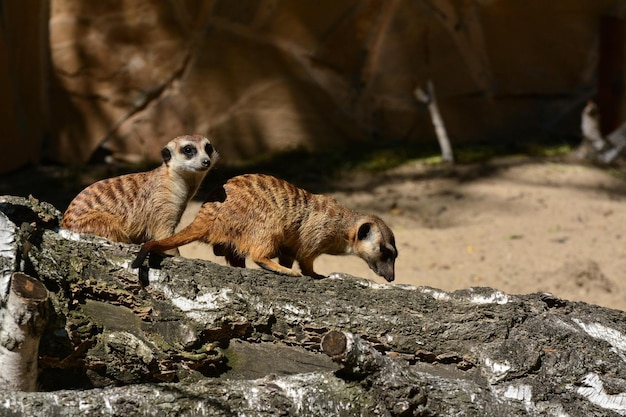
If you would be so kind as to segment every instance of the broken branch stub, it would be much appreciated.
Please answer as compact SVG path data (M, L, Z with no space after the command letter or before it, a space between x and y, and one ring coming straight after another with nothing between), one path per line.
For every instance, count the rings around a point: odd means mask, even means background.
M322 350L343 366L342 374L352 379L365 380L371 394L375 399L377 403L385 404L385 408L391 411L392 415L403 416L417 416L426 414L425 406L427 401L426 384L417 377L416 369L403 360L393 359L374 349L371 344L360 337L351 333L332 330L322 338Z
M384 357L381 353L375 350L372 345L358 336L351 333L332 330L322 338L322 350L336 362L340 363L343 367L344 372L356 378L364 378L377 372L388 365L384 362L389 359Z
M604 164L611 164L621 155L626 147L626 122L621 124L620 126L605 137L601 133L600 125L601 117L600 110L597 104L590 100L583 109L581 116L581 125L582 141L578 148L573 151L573 156L578 159L582 159L596 162Z
M344 354L347 348L347 343L348 341L346 335L342 332L336 330L332 330L322 337L321 343L322 351L332 358L338 357Z
M38 359L39 342L48 318L48 291L41 282L27 275L18 272L12 275L9 292L6 303L0 311L0 388L25 391L35 391L37 387Z

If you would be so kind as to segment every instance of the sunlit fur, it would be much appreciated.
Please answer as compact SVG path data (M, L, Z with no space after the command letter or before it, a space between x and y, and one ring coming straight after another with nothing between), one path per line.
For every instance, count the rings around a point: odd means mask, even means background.
M163 148L164 161L162 165L151 171L125 175L102 180L90 185L78 194L69 205L62 219L62 227L71 231L95 234L115 241L129 243L141 243L154 239L161 239L172 235L188 202L196 192L203 179L219 157L206 137L198 135L179 136L171 141ZM194 147L197 151L192 157L186 156L184 150L186 146Z
M302 275L292 269L293 261L297 261L303 274L314 277L321 277L313 271L313 262L320 254L343 255L354 254L365 260L373 271L390 281L394 280L394 265L397 254L393 233L379 217L361 214L343 206L329 196L312 194L287 182L268 175L250 174L235 177L210 195L191 224L172 237L144 244L133 266L139 267L149 251L162 252L195 241L199 241L213 245L216 255L224 255L230 264L236 266L245 266L245 258L249 257L260 266L268 270L292 276ZM271 258L279 258L278 264Z

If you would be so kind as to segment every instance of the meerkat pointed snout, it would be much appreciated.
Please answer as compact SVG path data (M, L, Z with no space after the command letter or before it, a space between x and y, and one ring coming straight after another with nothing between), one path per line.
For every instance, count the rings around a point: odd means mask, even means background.
M175 138L166 144L161 152L163 164L152 171L130 174L98 181L84 189L72 200L63 216L61 227L75 232L90 233L116 241L127 243L141 243L154 239L161 239L172 235L188 202L193 196L208 172L218 159L218 155L207 137L200 135L183 135Z
M162 252L195 241L200 241L212 245L217 256L225 256L230 265L243 267L247 256L264 269L291 276L302 275L291 268L295 260L299 263L302 274L316 278L322 278L313 270L313 262L320 254L343 255L356 255L364 259L374 272L389 281L395 280L394 264L398 254L393 233L380 218L361 214L341 205L332 197L310 193L287 182L271 176L259 174L248 174L232 178L209 195L193 222L172 237L145 243L132 265L135 269L140 266L150 251ZM279 264L271 259L278 258Z

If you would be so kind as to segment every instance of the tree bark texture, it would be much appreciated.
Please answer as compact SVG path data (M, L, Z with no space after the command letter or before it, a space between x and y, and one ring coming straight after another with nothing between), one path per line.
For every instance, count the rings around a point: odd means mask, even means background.
M12 197L0 198L0 209L18 231L23 222L33 225L31 232L16 237L20 269L46 284L53 309L40 344L39 383L44 392L0 391L0 415L85 415L182 415L411 416L442 415L614 416L626 414L626 312L563 300L548 294L510 295L488 288L474 288L448 293L433 288L379 284L338 273L322 280L280 276L261 270L239 269L178 257L150 260L151 269L128 269L139 247L58 231L58 212L44 203Z
M40 339L47 321L48 313L48 293L44 285L35 279L19 272L12 274L6 302L0 303L0 389L9 389L27 391L35 391L37 387L38 363L38 351Z

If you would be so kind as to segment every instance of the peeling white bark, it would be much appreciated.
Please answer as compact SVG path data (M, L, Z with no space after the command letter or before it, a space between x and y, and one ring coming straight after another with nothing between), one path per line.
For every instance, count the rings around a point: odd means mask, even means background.
M2 309L8 295L11 275L17 268L17 254L18 248L16 236L17 234L17 228L14 223L10 221L4 213L0 213L0 258L2 261L0 265L0 309Z
M596 339L604 341L611 345L612 349L622 360L626 362L626 336L621 332L615 329L603 325L599 323L586 323L576 318L572 318L573 321L590 336Z
M0 389L27 391L35 391L37 387L37 364L39 341L48 316L48 292L44 285L37 280L22 273L17 273L12 274L8 296L4 305L0 310Z
M626 415L626 393L610 394L605 390L603 382L597 374L593 373L588 373L583 379L584 386L582 386L577 389L577 393L588 399L591 402L602 408L611 410L620 415Z

